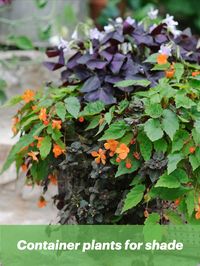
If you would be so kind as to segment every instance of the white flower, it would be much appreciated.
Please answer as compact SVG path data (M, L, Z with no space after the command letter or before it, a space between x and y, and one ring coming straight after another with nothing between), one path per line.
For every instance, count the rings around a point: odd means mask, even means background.
M129 24L132 25L135 23L135 20L133 19L129 16L130 17L127 17L125 21Z
M58 46L60 42L60 36L56 35L49 38L49 43L53 46Z
M156 19L159 11L157 10L159 9L154 9L152 7L148 13L148 17L153 20L154 19Z
M120 17L119 17L115 19L115 22L118 24L122 24L123 23L123 19Z
M160 54L164 54L168 56L169 56L173 55L171 53L171 46L166 44L162 44L160 47L160 50L158 51Z
M91 42L90 41L89 53L90 55L94 54L93 46Z
M78 38L78 34L77 30L75 30L72 35L71 37L73 40L77 40Z
M114 26L110 24L106 25L108 26L104 26L104 29L106 33L107 33L111 32L115 30Z
M178 22L176 21L174 21L174 16L169 16L171 15L167 14L166 17L162 22L168 25L166 26L169 27L174 27L178 25Z
M176 29L176 27L168 27L168 30L173 34L175 38L179 36L181 33L181 31Z
M89 34L90 39L96 39L99 40L97 39L102 40L104 36L102 32L101 32L96 28L92 28L94 29L90 29Z

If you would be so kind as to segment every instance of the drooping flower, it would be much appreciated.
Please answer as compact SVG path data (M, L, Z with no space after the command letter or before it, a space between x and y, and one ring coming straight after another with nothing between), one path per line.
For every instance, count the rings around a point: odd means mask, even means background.
M41 196L39 200L37 205L38 205L39 208L42 208L46 206L47 204L47 202L43 196Z
M60 156L60 155L65 153L65 150L57 144L54 144L53 147L53 151L55 159L56 158Z
M57 185L57 177L55 175L51 174L48 176L48 178L53 185Z
M104 146L106 150L110 150L110 153L109 154L111 157L114 156L116 150L119 143L119 142L113 139L109 139L111 140L107 140L107 141L104 145Z
M38 141L37 146L37 148L40 148L43 140L44 138L45 137L41 137L35 136L34 138Z
M135 19L133 19L129 16L128 16L125 21L126 22L130 25L132 26L135 22Z
M62 126L62 121L60 120L53 120L52 123L52 127L53 129L57 129L60 130Z
M47 118L46 108L41 108L39 115L39 119L44 122L45 120L46 122Z
M38 156L39 152L38 152L30 151L28 154L32 159L33 160L38 162L37 154Z
M158 53L163 54L169 56L173 55L171 53L171 46L170 45L162 44L160 47L160 51L159 49Z
M79 122L82 123L83 123L85 119L84 118L82 115L80 118L79 116Z
M147 13L149 18L153 20L154 19L156 19L159 11L158 9L151 8L149 12Z
M161 65L164 64L165 64L169 61L167 61L168 56L164 54L159 54L157 57L157 63Z
M130 169L132 166L130 159L127 159L126 161L126 165L125 165L127 169Z
M22 96L22 98L26 103L30 103L29 102L34 100L35 92L33 90L27 89Z
M92 153L90 154L94 157L96 157L95 160L96 163L98 164L102 163L104 166L106 163L106 157L105 153L106 151L100 148L97 153L97 151L90 152Z
M126 159L126 156L127 158L129 151L130 153L130 150L127 146L127 145L123 143L121 144L120 145L116 150L116 154L117 153L119 158L122 160Z

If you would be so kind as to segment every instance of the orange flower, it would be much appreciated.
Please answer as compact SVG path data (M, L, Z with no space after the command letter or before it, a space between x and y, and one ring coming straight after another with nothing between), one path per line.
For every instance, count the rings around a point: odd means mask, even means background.
M196 212L195 217L198 221L200 218L200 209Z
M31 159L38 162L37 154L38 156L39 152L34 152L32 151L27 154L31 157L33 158Z
M125 165L127 169L130 169L132 166L130 159L127 159L126 161L126 165Z
M165 77L168 78L173 78L175 73L175 70L171 69L167 70L165 72Z
M189 150L189 151L192 155L195 151L197 149L194 147L190 147Z
M47 203L44 197L41 196L38 202L38 204L37 204L39 208L42 208L46 206L47 204Z
M34 112L37 108L37 106L35 105L31 107Z
M118 156L116 159L117 164L118 163L122 162L121 161L121 160Z
M17 134L18 130L16 126L17 124L17 122L18 124L20 120L19 119L16 115L12 120L12 130L13 134Z
M46 121L47 119L46 108L41 108L39 115L39 119L42 121Z
M179 198L174 201L175 206L178 206L180 203L180 199Z
M21 165L21 168L23 172L27 172L28 168L26 164L22 164L24 165Z
M82 115L79 119L79 122L82 123L84 122L84 117Z
M157 63L161 65L164 64L166 64L168 62L167 60L168 56L165 54L159 54L157 57Z
M46 120L42 123L46 126L50 125L49 124L49 121L47 120Z
M53 185L57 185L57 179L55 175L51 174L48 176L48 178Z
M45 137L41 137L35 136L34 138L38 141L37 146L37 148L40 148L43 140L44 138Z
M106 150L110 150L110 153L109 154L111 157L114 156L116 150L119 143L118 141L111 139L110 140L106 140L108 141L104 144L104 146Z
M117 153L119 158L122 160L126 159L126 157L127 157L130 150L127 146L128 145L121 143L123 144L119 144L121 145L116 149L116 153Z
M106 164L106 157L105 152L107 151L100 149L99 148L98 152L94 151L90 154L94 157L96 157L95 160L96 163L99 164L102 162L102 164L106 165L104 164Z
M194 77L200 74L200 71L195 71L193 72L192 73L193 78Z
M135 138L134 140L133 138L130 142L131 145L134 145L136 142Z
M53 129L57 129L60 130L62 126L62 121L60 120L53 120L52 123L52 127Z
M65 153L65 150L61 148L58 144L54 144L53 147L53 151L55 159L56 158L60 156L60 155Z
M149 213L146 209L144 212L144 217L147 218L148 218L149 214Z
M27 89L29 90L26 90L22 96L22 98L26 103L30 103L29 102L34 100L35 92L31 90Z
M133 155L135 159L139 160L140 158L140 154L138 152L134 152Z

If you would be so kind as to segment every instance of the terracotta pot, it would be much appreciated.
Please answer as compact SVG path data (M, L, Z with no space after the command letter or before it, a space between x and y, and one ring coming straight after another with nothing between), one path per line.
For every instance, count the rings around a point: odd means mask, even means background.
M95 22L96 20L99 16L101 14L102 8L103 10L106 6L108 2L108 0L90 0L89 2L90 12L90 16Z

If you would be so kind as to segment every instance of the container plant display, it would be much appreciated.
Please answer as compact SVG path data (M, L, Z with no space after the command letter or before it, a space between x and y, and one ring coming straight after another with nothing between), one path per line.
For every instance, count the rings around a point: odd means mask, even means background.
M21 168L26 173L28 185L41 184L44 188L44 193L39 200L39 207L44 207L47 203L45 199L45 193L50 182L58 185L58 194L53 199L59 211L61 224L143 224L147 218L148 222L166 224L199 223L200 215L200 99L200 48L198 38L192 35L190 30L179 31L173 17L168 14L164 20L157 17L158 10L151 10L146 18L138 22L129 17L124 20L119 18L111 22L101 31L95 28L90 29L86 26L81 28L81 38L78 29L73 35L73 40L68 43L62 40L58 48L46 50L49 58L58 57L58 61L44 62L50 70L62 69L60 86L49 83L47 87L35 92L28 88L22 96L18 96L11 100L9 104L22 104L14 119L13 130L14 134L20 134L20 139L12 149L2 170L5 171L15 160L18 172Z

